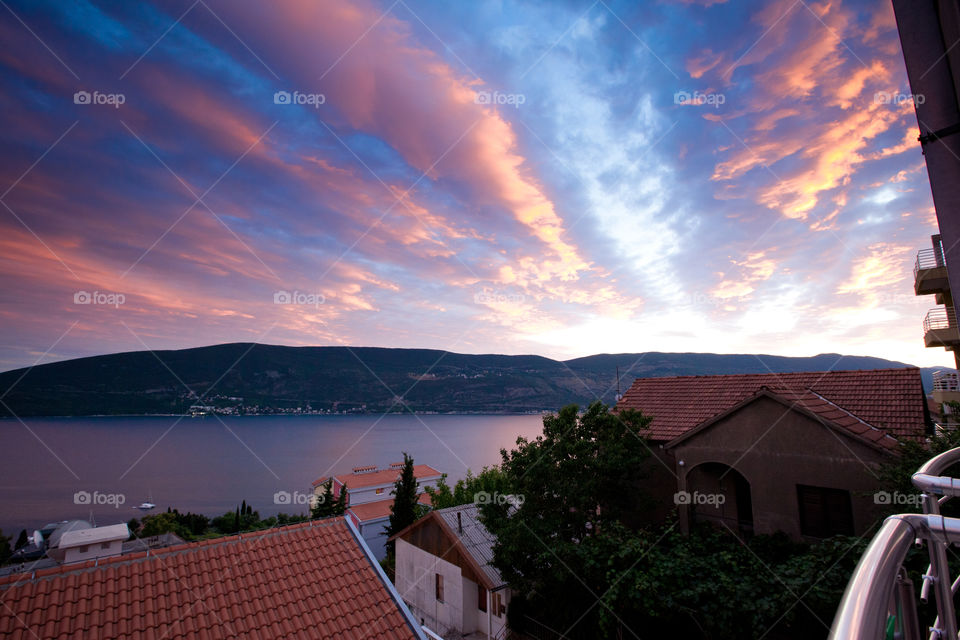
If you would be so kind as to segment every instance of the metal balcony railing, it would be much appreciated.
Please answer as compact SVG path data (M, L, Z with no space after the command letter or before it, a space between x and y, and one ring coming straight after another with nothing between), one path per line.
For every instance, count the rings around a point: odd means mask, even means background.
M889 517L869 545L849 582L830 633L830 640L879 640L883 638L899 638L905 640L919 640L929 634L930 640L957 639L958 631L954 598L960 584L960 578L951 582L947 560L947 550L951 544L960 544L960 519L943 517L940 513L940 506L952 497L960 495L960 479L939 475L960 460L960 448L955 448L928 460L913 477L913 483L922 493L923 514L903 514ZM912 544L926 546L931 563L922 578L920 600L926 603L933 592L937 614L931 625L921 627L912 583L902 565Z
M946 261L942 243L939 235L932 237L933 247L928 249L923 249L918 251L914 269L914 279L916 280L918 273L921 269L929 269L946 266Z
M952 308L938 307L929 311L923 321L923 328L924 334L928 333L932 330L941 329L948 329L953 327L957 327L956 314Z

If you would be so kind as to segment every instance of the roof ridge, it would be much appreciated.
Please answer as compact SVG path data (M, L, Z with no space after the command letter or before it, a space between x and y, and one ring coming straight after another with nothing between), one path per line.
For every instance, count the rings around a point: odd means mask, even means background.
M783 376L814 375L818 374L831 375L845 373L866 373L889 372L920 371L920 367L912 366L893 367L870 369L845 369L813 371L798 371L778 372L772 371L752 373L706 374L671 376L657 376L639 377L634 380L669 380L711 378L743 378L751 376Z
M881 433L882 437L889 438L892 440L897 441L890 434L868 422L850 411L830 400L812 389L807 389L812 393L822 400L854 419L873 430Z
M100 558L39 569L29 572L15 573L0 577L0 590L13 586L55 577L96 570L113 566L131 565L157 558L163 558L242 542L252 539L260 540L267 537L286 535L295 530L330 527L336 525L340 518L327 518L280 526L269 529L254 530L202 540L191 541L156 550L137 551L132 553L106 558ZM31 577L22 580L27 574Z

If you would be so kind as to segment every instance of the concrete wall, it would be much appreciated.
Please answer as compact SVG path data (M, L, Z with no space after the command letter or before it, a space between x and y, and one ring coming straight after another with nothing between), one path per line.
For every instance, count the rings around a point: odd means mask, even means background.
M395 585L399 594L410 608L413 615L418 621L422 619L427 626L441 634L451 631L461 631L464 619L463 610L464 599L462 575L459 567L434 556L399 538L396 542L396 558ZM435 576L438 572L444 576L444 599L441 603L435 596Z
M650 443L651 454L644 462L637 475L638 479L635 485L626 489L637 496L637 509L635 517L626 523L630 526L640 527L664 521L675 512L674 496L677 491L678 482L676 472L676 461L672 451L664 449L662 445L657 443Z
M385 532L385 527L389 525L389 517L366 522L361 525L356 522L355 518L350 517L354 521L366 543L373 553L378 561L383 560L386 556L386 543L388 537Z
M117 540L107 543L108 548L102 548L102 543L98 542L82 547L73 547L65 549L64 562L65 564L90 560L97 558L116 556L121 554L122 550L123 540ZM86 548L86 552L81 550Z
M678 464L679 489L690 492L707 489L688 485L688 474L699 465L712 462L725 464L737 470L750 485L754 532L760 534L782 531L797 539L801 538L797 485L842 489L850 491L855 533L862 533L880 517L881 509L871 496L880 488L870 469L891 458L859 440L828 428L812 418L797 412L770 398L760 398L677 445L672 450ZM681 522L685 525L691 509L681 506Z
M506 625L506 614L501 616L493 615L488 618L488 613L480 610L477 606L476 592L474 592L474 597L470 609L465 609L467 616L472 616L475 620L475 629L482 633L486 633L491 637L496 637L503 629ZM504 605L509 606L509 589L504 589L499 592ZM491 604L493 594L489 594L491 598ZM490 629L488 629L488 623L490 623Z
M460 631L465 634L474 632L479 629L485 629L486 625L485 620L482 627L478 626L478 620L475 614L478 610L477 606L478 602L478 593L479 589L476 583L461 577L462 589L462 619Z

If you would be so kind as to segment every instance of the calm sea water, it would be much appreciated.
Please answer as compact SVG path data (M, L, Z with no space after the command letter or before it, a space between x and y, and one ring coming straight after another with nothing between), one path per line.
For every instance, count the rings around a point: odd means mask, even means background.
M0 420L0 527L5 535L16 535L21 528L34 529L48 522L73 518L94 519L99 526L126 521L141 514L132 507L151 497L159 513L169 507L217 516L245 500L265 517L283 511L291 514L307 511L303 504L276 505L273 496L286 491L294 503L309 492L312 480L330 473L348 473L354 466L384 465L401 460L406 450L419 463L428 464L448 474L452 480L500 461L499 448L510 448L520 435L531 438L542 432L542 416L365 415L361 416L260 416L222 418L132 417L75 418ZM93 504L76 504L75 493L87 491Z

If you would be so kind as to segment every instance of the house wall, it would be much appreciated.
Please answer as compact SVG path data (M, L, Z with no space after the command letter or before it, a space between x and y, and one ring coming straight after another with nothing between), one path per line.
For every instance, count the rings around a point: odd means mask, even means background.
M637 496L635 516L626 523L630 526L641 527L663 522L675 512L674 495L677 491L676 461L672 451L664 448L661 443L650 442L651 454L641 465L635 485L626 490Z
M796 539L801 539L797 485L842 489L850 491L855 533L863 533L881 516L882 506L874 503L873 494L880 488L871 470L890 457L857 439L838 432L772 399L761 397L672 448L677 463L678 489L693 493L698 487L688 485L690 471L702 463L717 462L733 467L750 483L754 532L760 534L782 531ZM681 523L687 525L690 507L681 507Z
M476 583L469 583L474 585L473 599L470 605L471 609L465 609L466 614L474 618L475 629L482 633L487 633L491 638L496 637L500 634L506 625L506 616L505 612L502 616L494 615L489 618L487 612L481 611L477 606ZM505 606L509 607L509 602L510 596L509 589L503 589L498 592ZM491 630L488 630L488 623L490 623Z
M376 486L353 488L347 482L348 504L356 506L362 504L391 498L391 493L394 488L394 483L390 483ZM426 487L436 488L440 476L434 476L427 479L418 479L419 493L422 493ZM332 489L334 499L338 498L343 486L338 480L334 479ZM325 490L322 483L313 489L314 496L321 496ZM358 477L362 477L361 473Z
M108 548L102 548L102 543L98 542L86 546L86 552L80 550L85 547L72 547L65 550L64 563L71 563L84 561L102 557L108 557L120 555L122 551L123 540L108 541Z
M485 629L486 623L484 622L483 627L479 627L476 612L479 611L477 606L478 602L478 584L465 578L461 577L462 593L462 621L460 631L463 633L471 633L479 629Z
M395 586L402 599L406 602L415 618L442 635L451 631L463 632L464 608L463 580L459 567L443 560L401 539L396 539L396 550ZM442 603L435 598L435 576L438 572L444 576L444 599Z
M382 518L365 522L360 525L351 514L351 518L358 526L358 528L367 545L375 556L378 561L383 560L386 556L386 544L388 536L386 535L385 528L389 523L389 517Z

